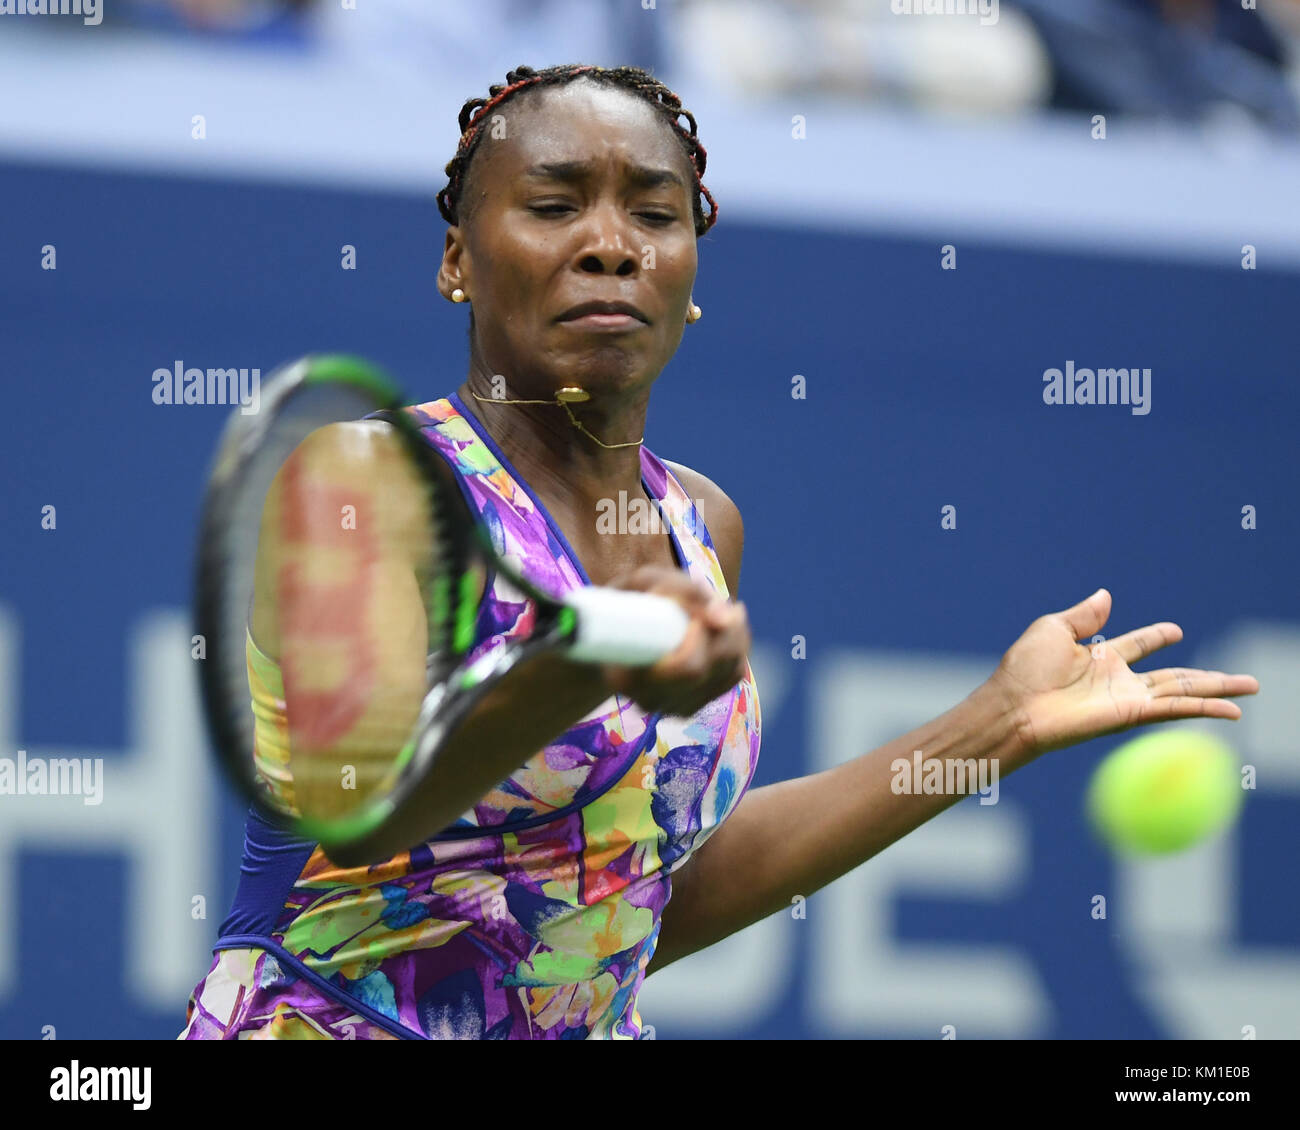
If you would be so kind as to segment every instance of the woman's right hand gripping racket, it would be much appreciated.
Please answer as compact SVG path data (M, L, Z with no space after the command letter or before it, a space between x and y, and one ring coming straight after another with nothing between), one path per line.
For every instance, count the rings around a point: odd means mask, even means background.
M234 782L268 817L307 840L340 847L370 837L417 787L443 747L479 701L513 669L544 650L562 650L577 661L648 666L679 647L689 619L677 601L651 594L588 586L557 599L533 587L499 552L470 510L449 467L401 409L401 393L381 372L358 358L324 355L303 358L272 373L263 384L259 413L231 415L210 477L201 518L196 591L196 629L206 642L201 689L214 747ZM536 607L531 629L468 661L482 587L494 573L502 576ZM378 413L393 429L362 459L339 458L338 432L325 443L328 427ZM409 586L418 586L424 622L412 623ZM373 434L358 429L348 443L375 443Z

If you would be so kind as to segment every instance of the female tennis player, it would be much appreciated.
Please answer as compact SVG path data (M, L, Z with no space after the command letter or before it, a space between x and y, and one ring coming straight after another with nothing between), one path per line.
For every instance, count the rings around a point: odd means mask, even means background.
M957 795L895 795L890 764L896 757L995 759L1003 775L1054 749L1141 724L1197 716L1237 719L1241 709L1225 699L1257 691L1253 677L1178 668L1135 673L1129 665L1182 638L1177 624L1157 623L1089 648L1111 611L1106 590L1031 624L985 683L954 708L916 731L826 772L749 791L759 754L760 717L745 609L736 600L744 532L736 505L704 474L658 458L641 442L651 389L701 310L693 301L698 240L717 220L694 118L662 83L637 68L520 68L460 110L461 140L438 201L449 228L436 285L444 298L470 307L469 374L454 394L406 409L456 476L466 498L537 587L559 594L593 583L657 593L676 599L691 618L684 643L650 668L612 667L547 655L522 666L483 709L472 755L362 843L328 853L249 814L240 884L208 972L191 996L183 1039L408 1038L637 1039L643 1032L636 999L646 973L714 943L830 883L957 801ZM285 743L284 686L275 651L273 586L259 585L252 613L250 680L260 744ZM390 423L361 421L323 428L315 447L341 476L383 474ZM408 554L381 546L370 577L397 637L426 615ZM476 643L527 631L529 609L493 582L480 598ZM610 532L596 517L619 494L659 506L668 526L658 533Z

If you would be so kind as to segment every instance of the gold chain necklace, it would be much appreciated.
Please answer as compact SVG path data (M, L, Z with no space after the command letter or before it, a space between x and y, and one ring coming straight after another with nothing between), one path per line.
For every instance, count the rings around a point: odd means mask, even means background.
M605 443L588 430L576 417L569 406L570 402L582 402L589 399L589 395L585 390L570 386L559 389L556 393L554 400L509 400L480 396L471 389L469 394L481 402L499 404L557 404L564 408L572 424L579 430L600 446L607 449L614 449L632 446L640 446L644 440L644 435L636 441L612 444Z

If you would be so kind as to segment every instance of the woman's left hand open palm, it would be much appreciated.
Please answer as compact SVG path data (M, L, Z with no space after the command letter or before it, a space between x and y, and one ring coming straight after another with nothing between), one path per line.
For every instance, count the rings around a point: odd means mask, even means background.
M1253 676L1185 668L1135 672L1130 665L1183 638L1181 628L1175 623L1159 622L1098 643L1078 643L1098 635L1111 613L1111 595L1102 588L1072 608L1036 619L1007 652L991 680L1009 699L1029 757L1110 733L1149 723L1194 717L1241 718L1241 709L1227 698L1257 693L1258 683Z

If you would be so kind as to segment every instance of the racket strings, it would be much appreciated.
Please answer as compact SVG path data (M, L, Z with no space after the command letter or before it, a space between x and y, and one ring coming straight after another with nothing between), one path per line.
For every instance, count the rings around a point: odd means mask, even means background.
M442 501L446 494L405 448L406 461L381 480L357 481L324 460L315 460L304 441L323 426L366 416L374 402L352 389L326 384L281 401L275 418L261 422L256 443L244 439L241 481L224 524L222 544L214 549L223 562L223 640L246 642L248 647L226 648L225 702L240 705L229 722L244 752L242 771L263 803L290 820L345 820L390 791L400 772L429 682L429 657L448 653L467 617L461 597L465 555L454 538L455 524ZM403 510L392 503L391 481L410 483L426 522L402 522ZM424 612L422 626L402 615L417 590ZM416 564L404 579L391 562L402 558ZM270 652L255 657L264 643Z
M415 788L447 740L510 668L572 636L573 612L531 585L485 529L449 461L419 433L410 415L388 408L398 397L380 375L355 358L306 358L267 379L259 418L232 417L209 487L200 539L199 620L213 639L202 682L210 727L225 766L265 812L307 839L344 842L367 836ZM533 606L521 631L489 634L478 647L479 613L487 586L499 578ZM379 416L392 430L354 429L318 437L323 428Z

